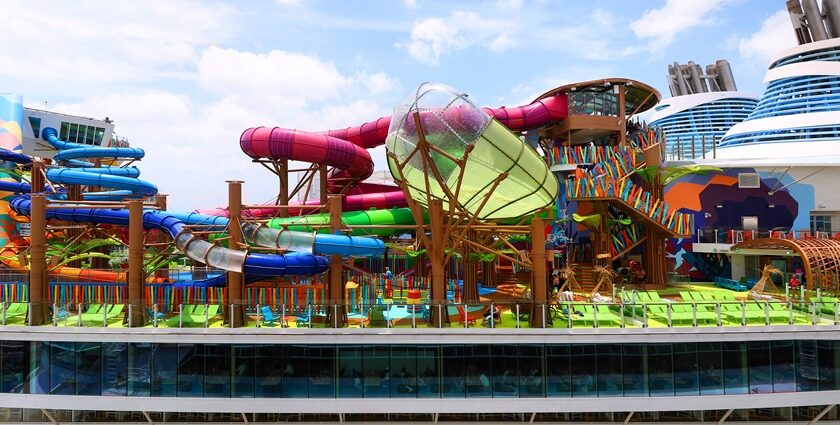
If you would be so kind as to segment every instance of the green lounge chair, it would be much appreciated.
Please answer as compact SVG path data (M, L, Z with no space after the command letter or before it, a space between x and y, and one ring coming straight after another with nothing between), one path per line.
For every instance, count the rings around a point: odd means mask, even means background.
M22 316L26 316L28 309L28 303L17 302L15 303L10 303L6 310L6 319L14 318Z
M183 326L189 326L192 322L192 316L194 309L194 305L187 304L183 304L180 311L176 312L175 316L170 318L166 322L167 326L172 327L178 327L183 324Z

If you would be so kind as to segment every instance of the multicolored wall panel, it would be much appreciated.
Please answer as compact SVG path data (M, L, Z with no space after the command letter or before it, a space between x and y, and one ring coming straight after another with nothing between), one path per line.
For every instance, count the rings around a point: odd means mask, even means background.
M23 106L21 97L9 94L0 94L0 148L18 152L22 151ZM15 230L15 226L9 216L9 201L12 193L4 192L0 192L0 246L5 245ZM5 180L14 180L13 176L5 171L12 167L8 164L0 164L0 179Z

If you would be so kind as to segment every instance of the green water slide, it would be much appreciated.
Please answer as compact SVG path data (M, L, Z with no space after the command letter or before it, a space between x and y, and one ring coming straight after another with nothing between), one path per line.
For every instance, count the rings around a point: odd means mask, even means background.
M355 228L355 226L382 225L413 225L415 221L409 208L394 208L392 209L375 209L364 211L347 212L342 214L342 220L346 226L353 228L352 235L356 236L373 235L384 237L392 236L407 232L407 229L367 228ZM319 233L329 233L329 213L285 218L276 218L269 220L268 226L272 228L281 228L285 227L289 230L308 232L315 230Z

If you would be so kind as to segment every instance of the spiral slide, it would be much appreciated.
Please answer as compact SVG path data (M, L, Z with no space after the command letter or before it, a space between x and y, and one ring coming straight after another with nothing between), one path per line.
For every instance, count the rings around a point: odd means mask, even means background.
M342 178L330 181L329 189L336 190L341 188L339 181L344 182L360 181L370 176L373 170L373 163L367 150L385 144L391 121L391 116L376 119L358 126L320 132L310 132L292 129L260 127L245 129L240 138L240 146L244 153L254 159L291 160L321 164L327 164L335 169L331 176ZM398 210L390 212L359 211L373 209L385 210L406 206L404 192L399 191L348 195L343 198L343 213L342 218L346 224L407 225L414 223L413 217ZM486 113L511 130L523 131L540 127L552 121L561 120L569 114L566 96L555 96L536 101L528 105L515 107L483 108ZM326 216L317 214L312 216L288 219L275 219L269 222L269 227L278 227L289 224L301 225L292 229L305 231L315 224L325 224ZM271 216L277 211L273 209L251 209L244 213L257 217ZM223 209L204 211L213 215L227 215ZM372 231L381 236L389 236L388 231ZM292 209L290 215L301 214L300 210Z

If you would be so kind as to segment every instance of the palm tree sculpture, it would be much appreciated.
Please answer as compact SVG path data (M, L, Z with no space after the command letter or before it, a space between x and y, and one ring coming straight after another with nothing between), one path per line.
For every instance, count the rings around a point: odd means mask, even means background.
M752 297L765 298L772 293L779 293L779 291L772 279L773 275L783 275L784 272L768 263L763 269L761 277L751 291Z

